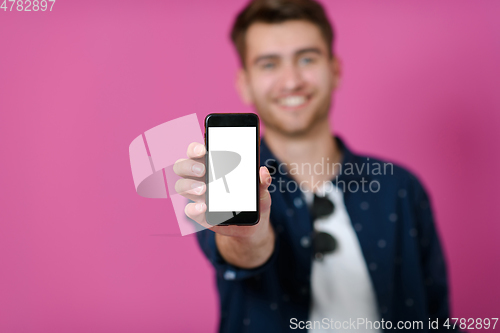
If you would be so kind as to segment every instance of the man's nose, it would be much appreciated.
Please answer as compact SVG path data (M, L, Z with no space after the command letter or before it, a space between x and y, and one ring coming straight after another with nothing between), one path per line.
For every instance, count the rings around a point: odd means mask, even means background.
M293 91L297 90L301 88L303 84L303 79L299 69L295 66L291 65L283 67L282 80L282 86L285 90L289 91Z

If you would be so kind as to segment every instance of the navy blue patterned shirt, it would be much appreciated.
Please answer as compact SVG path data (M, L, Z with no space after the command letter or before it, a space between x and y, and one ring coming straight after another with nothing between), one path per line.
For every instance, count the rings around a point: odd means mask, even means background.
M384 173L384 161L371 157L357 155L350 151L339 137L334 137L343 153L342 173L332 179L332 183L342 190L344 185L344 201L353 227L356 232L375 292L379 313L384 321L391 321L392 329L396 328L398 321L423 321L422 332L439 330L429 330L429 320L438 319L441 327L449 315L446 268L428 197L422 185L412 173L395 164L387 165ZM268 167L273 178L270 188L272 202L270 220L276 234L274 252L266 263L255 269L241 269L225 262L218 251L215 241L215 233L210 230L196 232L199 245L215 269L220 301L220 320L219 331L224 333L243 332L293 332L299 330L291 321L294 317L296 323L307 322L311 304L311 287L310 283L313 255L310 239L313 228L311 215L300 190L293 190L297 184L287 173L285 168L278 168L279 163L262 138L260 158L261 164ZM361 186L364 181L365 191L359 187L357 191L355 185ZM377 246L382 239L385 247Z

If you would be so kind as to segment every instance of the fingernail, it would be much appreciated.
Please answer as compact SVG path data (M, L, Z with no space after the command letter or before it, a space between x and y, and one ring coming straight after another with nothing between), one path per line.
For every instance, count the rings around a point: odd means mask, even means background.
M267 180L267 185L270 185L272 181L272 179L270 176Z
M192 166L192 170L195 174L200 175L202 174L204 167L204 166L198 163Z
M196 182L192 184L191 187L197 194L200 194L202 192L204 183L198 182Z
M195 207L197 211L201 212L203 209L203 203L197 203Z
M202 155L204 151L204 147L201 145L197 145L194 150L197 155Z

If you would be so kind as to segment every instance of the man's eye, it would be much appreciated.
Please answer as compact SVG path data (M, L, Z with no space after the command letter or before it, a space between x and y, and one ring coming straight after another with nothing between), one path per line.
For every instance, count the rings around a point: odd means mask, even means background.
M275 68L275 64L273 63L265 63L261 65L261 68L264 69L271 69Z
M304 65L310 64L314 62L314 59L310 57L305 57L300 59L300 63Z

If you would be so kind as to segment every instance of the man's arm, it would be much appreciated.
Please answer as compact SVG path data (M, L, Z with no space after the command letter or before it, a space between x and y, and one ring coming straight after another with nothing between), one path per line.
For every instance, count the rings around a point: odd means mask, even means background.
M260 212L259 223L252 226L213 226L206 223L205 214L207 207L205 203L205 195L206 185L203 181L205 173L204 156L206 152L205 146L199 143L191 143L188 148L187 153L188 159L180 160L174 164L174 172L182 178L176 182L175 188L177 192L192 201L185 206L185 213L189 218L215 233L213 237L203 234L206 239L199 243L208 247L204 250L211 252L212 254L206 252L207 256L213 256L212 261L220 257L229 264L241 269L251 269L259 267L269 260L274 251L275 243L275 235L269 219L271 204L271 197L268 189L272 179L266 167L261 167L259 171L260 184L259 188L260 206ZM216 246L215 250L211 244Z
M240 236L231 235L227 236L217 232L215 236L217 247L223 259L230 264L240 268L249 269L255 268L265 263L271 256L274 250L275 234L269 219L271 204L271 199L268 187L271 182L271 177L266 168L262 167L260 171L260 184L259 188L260 198L260 215L259 228L255 228L252 234ZM234 228L243 228L237 226Z
M271 256L274 250L275 236L273 229L270 223L268 223L268 229L261 229L261 235L256 235L250 238L244 238L225 236L220 234L216 234L215 237L218 250L225 261L237 267L248 269L256 268L264 264Z
M442 326L449 317L449 307L448 284L446 265L445 260L440 241L435 224L431 205L427 193L419 181L415 179L415 194L414 209L417 220L417 226L420 250L422 263L424 284L425 289L430 319L439 319L440 330L450 331Z

